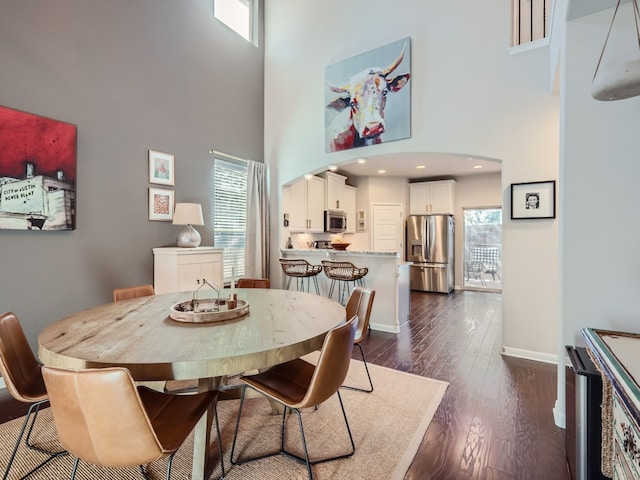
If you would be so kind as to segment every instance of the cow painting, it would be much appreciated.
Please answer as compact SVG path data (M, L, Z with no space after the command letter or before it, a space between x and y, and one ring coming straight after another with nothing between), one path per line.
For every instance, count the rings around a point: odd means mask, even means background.
M363 62L372 60L372 53L354 63L352 58L344 62L351 62L354 68L358 68L357 73L350 75L347 80L340 83L332 83L330 78L326 79L329 92L333 97L328 99L326 106L328 110L338 112L334 117L329 119L326 128L327 151L340 151L409 137L410 107L410 97L408 93L394 105L394 115L386 116L388 105L395 101L394 94L406 86L410 78L410 73L397 73L398 68L409 55L409 38L384 47L387 52L395 50L395 57L386 63L384 67L369 66L362 69ZM342 72L347 69L342 65Z

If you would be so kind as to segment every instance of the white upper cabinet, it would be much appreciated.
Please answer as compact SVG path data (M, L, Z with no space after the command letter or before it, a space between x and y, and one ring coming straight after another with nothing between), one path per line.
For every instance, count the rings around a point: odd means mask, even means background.
M325 179L315 176L310 178L301 180L289 186L289 196L288 207L290 211L284 213L289 213L290 229L291 232L324 232L325 186Z
M455 214L455 180L441 180L443 181L423 182L409 184L410 202L410 214Z
M326 179L326 209L333 210L345 210L344 198L345 184L347 177L328 171L319 174Z

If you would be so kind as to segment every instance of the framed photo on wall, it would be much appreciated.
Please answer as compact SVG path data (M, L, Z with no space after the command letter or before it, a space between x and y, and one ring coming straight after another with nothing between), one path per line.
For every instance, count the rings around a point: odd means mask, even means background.
M149 187L149 211L148 216L149 220L160 221L172 221L174 208L174 190Z
M149 183L168 185L175 185L174 160L176 155L153 150L149 150L148 154L149 164Z
M555 194L555 189L556 183L554 179L549 181L519 183L511 184L511 219L515 220L522 219L548 219L556 217Z

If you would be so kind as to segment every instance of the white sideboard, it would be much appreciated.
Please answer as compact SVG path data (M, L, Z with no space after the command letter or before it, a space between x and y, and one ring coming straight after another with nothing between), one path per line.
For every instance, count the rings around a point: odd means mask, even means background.
M154 262L154 289L157 294L185 291L195 291L198 287L198 280L204 279L220 288L223 288L223 248L213 247L198 247L192 248L170 247L153 248Z

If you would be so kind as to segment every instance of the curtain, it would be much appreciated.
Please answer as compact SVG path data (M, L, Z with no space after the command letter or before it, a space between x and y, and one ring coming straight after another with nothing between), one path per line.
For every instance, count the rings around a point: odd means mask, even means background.
M247 215L245 249L245 276L249 278L269 278L269 213L268 190L268 172L265 164L249 160L247 175Z

